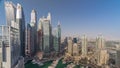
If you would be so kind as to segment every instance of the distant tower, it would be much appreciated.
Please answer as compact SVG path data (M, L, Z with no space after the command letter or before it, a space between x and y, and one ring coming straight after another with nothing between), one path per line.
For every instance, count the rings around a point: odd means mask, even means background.
M30 23L31 25L34 29L35 30L35 34L36 34L37 28L37 14L35 10L33 9L31 12L31 19Z
M105 41L102 35L99 35L96 39L96 52L97 60L97 64L100 66L104 64L107 64L107 62L109 58L109 56L107 50L105 50Z
M105 43L102 35L101 35L97 37L96 40L96 50L99 49L104 49L105 45Z
M43 25L43 40L44 38L43 43L44 52L50 52L50 39L51 41L50 36L50 21L49 20L45 20L44 18Z
M73 43L77 43L77 38L73 38Z
M44 17L40 19L40 23L42 24L42 30L43 36L42 40L43 44L43 48L42 46L44 52L47 53L49 53L52 47L51 48L52 38L52 34L51 36L52 32L51 23L50 17L51 18L49 13L47 18L44 18Z
M11 21L15 21L16 19L16 6L11 2L5 2L5 6L6 16L6 22L8 26L11 26Z
M17 4L17 8L16 17L16 23L20 24L19 25L19 29L20 39L21 51L21 55L24 56L25 56L25 21L23 9L21 5L19 4Z
M29 22L27 25L27 29L26 36L27 38L26 43L27 43L25 48L26 52L26 56L32 57L33 56L35 52L34 41L34 32L32 31L34 31Z
M61 37L61 30L60 23L58 21L57 29L56 27L53 31L53 45L54 45L53 47L57 53L58 51L59 53L60 49Z
M59 43L58 36L58 30L59 29L55 28L53 30L53 47L56 52L59 52L59 44L58 41Z
M42 23L43 22L41 17L39 20L37 31L37 39L38 51L43 51L43 33L42 28L43 30Z
M84 35L82 38L82 56L87 56L87 37Z
M78 56L79 54L79 49L77 43L74 43L73 46L73 56Z
M26 54L27 55L32 57L35 53L37 49L38 48L36 42L37 44L37 28L36 15L36 11L34 10L32 10L31 15L31 20L29 24L28 22L27 29L27 38L26 51L27 51Z
M59 52L61 49L60 50L61 47L61 26L59 21L57 26L58 32L58 40Z
M37 18L36 20L37 17L36 16L36 11L33 9L31 13L31 23L37 24L36 23Z
M72 38L69 37L67 41L68 45L68 52L71 56L73 53L72 54L73 51L73 45Z
M34 24L33 28L32 26L31 26L33 30L33 32L32 30L34 37L34 41L33 39L34 43L34 49L36 53L38 47L37 46L37 14L35 10L32 10L31 15L31 20L30 24Z

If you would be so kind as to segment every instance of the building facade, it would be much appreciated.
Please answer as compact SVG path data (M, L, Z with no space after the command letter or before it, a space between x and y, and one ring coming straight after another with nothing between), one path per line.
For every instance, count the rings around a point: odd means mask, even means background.
M0 33L1 31L0 35L1 39L0 37L1 43L0 47L1 46L0 50L1 48L0 52L1 50L1 56L2 54L1 58L2 62L1 68L24 68L24 59L21 55L21 54L20 50L21 52L20 47L21 47L20 44L19 31L19 27L18 29L19 25L15 22L12 22L11 25L13 26L0 26Z
M108 50L101 49L103 50L99 50L97 55L98 57L97 58L97 62L98 66L107 65L109 59L109 55L107 51Z

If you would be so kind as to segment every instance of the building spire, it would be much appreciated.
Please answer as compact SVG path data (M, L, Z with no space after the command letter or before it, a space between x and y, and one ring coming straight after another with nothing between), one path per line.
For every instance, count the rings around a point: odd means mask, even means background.
M33 9L31 13L31 22L37 23L36 22L36 11Z
M22 17L22 7L18 2L17 7L16 18L19 19L23 18Z
M51 20L51 13L49 11L47 18L49 20Z
M51 13L49 11L47 18L50 22L51 25Z

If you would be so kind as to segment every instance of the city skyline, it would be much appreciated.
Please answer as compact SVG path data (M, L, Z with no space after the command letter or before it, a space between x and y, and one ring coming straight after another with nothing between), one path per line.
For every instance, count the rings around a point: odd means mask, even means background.
M120 41L118 27L120 25L119 22L119 2L115 1L102 0L100 1L93 0L89 1L75 0L66 1L60 0L59 1L53 0L28 1L27 0L23 1L13 0L15 1L9 0L0 0L0 33L0 68L120 68L120 52Z
M114 0L107 1L109 0L102 1L104 0L97 1L93 0L89 1L76 0L68 2L63 0L57 1L53 0L49 1L50 0L30 1L27 0L23 1L22 0L20 1L15 0L12 2L16 4L19 3L25 8L23 8L24 10L26 21L26 23L28 23L30 22L30 18L29 17L31 12L30 11L34 8L37 12L38 15L36 16L39 18L44 15L46 16L46 15L49 11L52 15L52 18L54 18L54 20L52 20L52 22L54 28L57 23L59 19L60 20L62 27L62 36L67 36L76 35L83 36L81 35L85 34L89 37L88 38L92 37L95 38L100 34L101 34L107 39L120 40L119 37L120 36L119 27L120 23L119 25L120 19L119 21L120 15L120 8L119 10L120 5L120 1L119 0L113 1ZM0 0L0 24L6 24L5 21L4 4L3 0ZM37 21L39 20L38 18Z

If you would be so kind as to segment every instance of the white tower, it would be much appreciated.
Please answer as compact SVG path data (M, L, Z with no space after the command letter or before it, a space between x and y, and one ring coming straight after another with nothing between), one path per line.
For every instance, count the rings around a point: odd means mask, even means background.
M36 23L36 11L33 9L31 13L31 22Z

